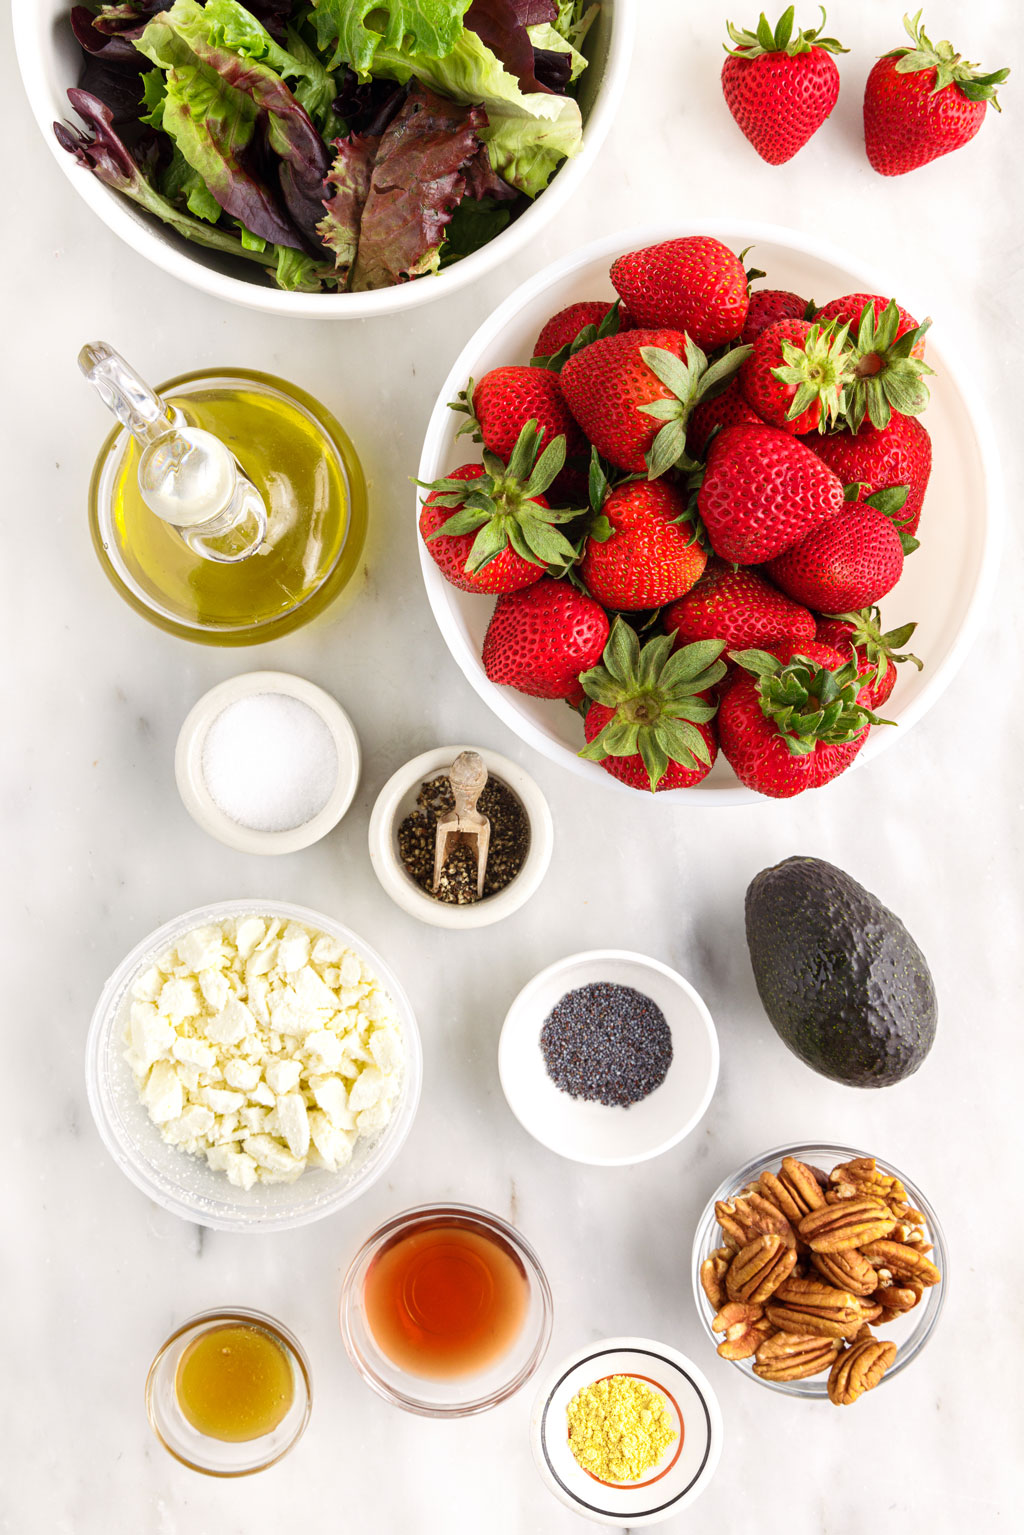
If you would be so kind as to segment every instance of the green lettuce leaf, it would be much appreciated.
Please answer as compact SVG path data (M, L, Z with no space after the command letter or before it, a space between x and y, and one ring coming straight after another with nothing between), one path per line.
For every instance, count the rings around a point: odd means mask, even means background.
M277 246L276 251L276 259L275 277L278 286L287 291L316 292L320 291L323 285L320 272L315 261L304 253L285 246Z
M311 18L321 49L330 54L328 69L334 70L342 60L362 75L368 72L381 45L396 50L404 48L413 54L442 57L451 52L463 30L462 19L472 0L313 0L314 8Z
M556 0L557 14L553 24L554 29L576 50L581 50L584 39L599 14L600 6L595 0Z
M331 107L338 92L337 82L296 30L290 27L286 31L287 47L280 45L257 19L236 0L206 0L204 15L210 42L248 59L265 64L283 79L294 82L293 93L325 138L333 138L342 131L342 123Z
M388 47L377 48L373 72L405 83L411 76L466 105L483 104L489 125L479 134L487 146L493 169L506 181L533 198L544 189L561 160L577 155L582 145L582 120L578 104L570 97L546 93L523 94L515 80L473 31L464 31L447 57L436 59Z

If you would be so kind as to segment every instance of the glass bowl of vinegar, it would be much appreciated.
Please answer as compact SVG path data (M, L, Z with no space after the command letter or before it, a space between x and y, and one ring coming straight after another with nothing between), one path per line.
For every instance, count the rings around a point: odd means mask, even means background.
M518 1231L495 1215L465 1204L422 1205L392 1218L376 1230L353 1258L343 1281L340 1310L341 1331L348 1354L365 1381L386 1400L413 1413L431 1417L467 1416L488 1410L514 1394L529 1380L542 1360L550 1340L553 1310L550 1287L535 1252Z

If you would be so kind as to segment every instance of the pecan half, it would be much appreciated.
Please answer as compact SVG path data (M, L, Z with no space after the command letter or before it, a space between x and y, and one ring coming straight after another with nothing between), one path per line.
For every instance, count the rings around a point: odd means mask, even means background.
M827 1253L817 1252L811 1254L811 1265L826 1280L840 1289L861 1297L871 1295L878 1286L878 1275L871 1263L855 1248L844 1251Z
M851 1405L866 1391L875 1388L896 1357L897 1349L895 1343L877 1340L865 1326L850 1345L843 1349L831 1368L827 1385L829 1400L836 1405Z
M831 1368L842 1345L839 1339L777 1332L759 1346L753 1368L756 1375L769 1380L795 1380L809 1377Z
M918 1248L890 1240L878 1239L865 1242L861 1247L862 1255L878 1269L887 1271L897 1281L913 1280L927 1288L940 1282L941 1274L936 1265Z
M725 1247L719 1247L710 1254L701 1265L699 1273L700 1283L712 1307L717 1311L721 1308L726 1298L725 1283L726 1275L734 1255L732 1249Z
M905 1285L891 1284L880 1288L873 1293L872 1300L882 1308L882 1316L878 1318L878 1325L882 1325L911 1310L919 1303L923 1294L923 1287L918 1282Z
M780 1286L766 1307L768 1318L778 1330L798 1334L813 1334L833 1338L852 1337L864 1321L862 1302L855 1295L838 1289L815 1278L801 1279L790 1277Z
M776 1234L782 1236L788 1246L795 1246L795 1235L789 1221L782 1212L755 1190L715 1204L715 1214L727 1241L740 1250L758 1236Z
M873 1198L857 1196L845 1199L810 1212L800 1220L797 1230L801 1238L806 1241L814 1252L839 1252L859 1247L888 1235L897 1223L885 1204Z
M773 1234L756 1238L737 1253L730 1266L726 1278L726 1289L730 1299L756 1305L763 1304L778 1288L792 1271L796 1261L796 1249L787 1246L782 1236ZM877 1284L877 1278L872 1268L872 1285Z
M755 1354L758 1347L773 1331L772 1325L765 1316L760 1306L741 1303L729 1303L721 1309L712 1322L712 1331L725 1333L723 1339L716 1349L721 1357L732 1360L742 1360Z
M895 1200L906 1205L907 1197L906 1191L899 1178L878 1169L875 1158L856 1158L846 1163L837 1165L832 1171L829 1181L835 1186L852 1185L858 1194L872 1196L888 1206Z
M794 1224L812 1209L819 1208L826 1202L821 1188L811 1168L794 1158L787 1157L783 1159L778 1175L766 1170L760 1177L758 1186L764 1197L774 1204Z

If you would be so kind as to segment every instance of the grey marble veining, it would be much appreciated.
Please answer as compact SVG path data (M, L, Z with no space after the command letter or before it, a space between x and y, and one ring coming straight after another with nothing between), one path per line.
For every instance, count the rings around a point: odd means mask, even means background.
M583 1525L550 1498L532 1466L527 1437L531 1390L480 1419L440 1424L399 1414L368 1392L348 1365L335 1321L341 1270L376 1221L419 1200L457 1196L513 1217L540 1252L557 1299L550 1359L608 1333L648 1333L693 1352L721 1397L727 1436L718 1478L699 1505L664 1529L794 1535L1012 1528L1021 1497L1021 1235L1001 1222L1019 1209L1022 865L1020 552L1015 517L1022 471L1017 378L1021 350L1020 27L1014 0L930 0L925 22L989 65L1013 64L1003 112L965 152L891 183L872 174L859 148L860 92L870 60L900 39L899 7L835 0L828 26L851 46L835 118L787 168L764 167L731 124L716 85L726 16L748 25L757 7L647 0L628 98L588 184L539 244L486 282L414 314L367 323L290 323L220 306L150 269L97 224L60 177L27 112L8 39L0 55L6 112L5 381L4 613L8 632L2 682L4 1240L0 1412L0 1530L9 1535L269 1535L285 1530L570 1535ZM523 748L465 685L434 627L419 581L409 486L430 404L455 350L512 286L547 261L617 225L742 211L829 236L930 295L937 325L956 328L1005 447L1010 527L1000 590L974 654L930 716L873 766L800 801L724 811L682 810L599 792ZM419 1011L426 1057L423 1106L402 1157L359 1204L316 1227L261 1239L202 1232L147 1203L105 1156L88 1114L81 1066L85 1027L102 982L127 949L159 921L208 899L266 894L338 913L391 958ZM153 378L223 362L277 370L319 395L347 423L362 453L375 505L362 585L311 629L250 653L194 648L151 629L115 599L92 555L84 511L88 472L107 425L73 365L79 343L103 335ZM728 1170L769 1144L818 1136L872 1148L908 1169L940 1210L952 1254L948 1305L934 1340L911 1371L849 1412L804 1405L757 1389L714 1357L692 1308L688 1259L694 1223L708 1193ZM705 994L722 1038L721 1084L706 1119L682 1147L640 1168L598 1171L557 1160L529 1139L506 1110L494 1050L505 1005L536 969L570 950L608 944L645 949L679 968ZM839 862L903 916L931 960L942 1002L939 1041L918 1076L879 1094L845 1089L811 1074L777 1042L756 1001L742 934L743 890L756 870L796 851ZM389 904L367 863L365 825L378 786L408 756L452 738L487 744L524 762L549 794L558 828L554 861L542 893L511 921L468 937L424 929ZM238 670L271 665L323 683L350 710L366 752L362 788L342 827L319 847L278 861L243 857L205 838L174 792L172 754L179 723L202 690ZM202 1307L235 1302L266 1308L297 1330L313 1360L316 1406L304 1442L278 1469L244 1482L216 1484L177 1467L148 1432L141 1397L148 1360L171 1326Z

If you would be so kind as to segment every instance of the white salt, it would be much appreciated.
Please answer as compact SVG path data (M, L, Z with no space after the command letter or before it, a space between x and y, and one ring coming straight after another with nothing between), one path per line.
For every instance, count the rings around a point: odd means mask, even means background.
M202 770L206 785L215 803L232 821L260 832L280 832L304 825L324 808L336 785L339 767L336 745L328 726L314 709L295 697L266 692L243 698L229 705L211 724L203 745Z

